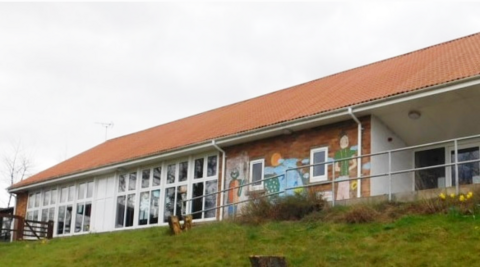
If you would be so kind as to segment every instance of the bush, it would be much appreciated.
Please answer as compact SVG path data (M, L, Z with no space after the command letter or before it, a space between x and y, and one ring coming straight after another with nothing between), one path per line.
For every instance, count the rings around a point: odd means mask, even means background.
M282 196L266 197L259 195L252 197L255 198L245 206L242 211L242 216L239 218L240 222L251 224L260 224L269 221L286 221L299 220L311 213L321 211L325 205L325 201L317 198L314 194L306 193L298 193L288 196Z

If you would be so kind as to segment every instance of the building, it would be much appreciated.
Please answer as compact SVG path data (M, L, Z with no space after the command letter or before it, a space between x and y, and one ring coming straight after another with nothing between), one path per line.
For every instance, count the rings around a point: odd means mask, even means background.
M336 74L244 101L107 141L10 187L8 191L17 195L16 214L43 221L55 220L55 236L108 231L164 225L169 215L192 214L196 222L220 219L237 213L238 204L256 194L267 194L300 192L308 188L333 201L441 188L457 187L479 182L479 170L480 124L475 122L475 114L480 112L480 33L469 36ZM220 205L229 205L224 208L216 209Z

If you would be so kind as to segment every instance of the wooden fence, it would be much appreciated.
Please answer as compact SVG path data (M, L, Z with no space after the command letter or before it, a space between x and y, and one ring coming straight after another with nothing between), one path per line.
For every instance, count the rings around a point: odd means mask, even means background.
M12 240L16 241L23 240L30 240L51 239L53 236L53 230L54 222L52 221L45 222L29 220L25 220L22 216L4 214L0 214L0 234L0 241L8 241ZM2 222L10 221L6 224ZM5 224L7 227L4 227Z

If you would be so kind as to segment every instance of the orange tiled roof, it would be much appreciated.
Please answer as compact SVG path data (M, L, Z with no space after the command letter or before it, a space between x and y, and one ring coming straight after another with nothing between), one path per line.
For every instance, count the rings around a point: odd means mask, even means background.
M282 90L199 114L142 131L110 140L12 186L16 188L60 177L156 154L213 139L227 136L341 108L388 97L432 86L479 75L480 71L480 33L469 36L357 68Z

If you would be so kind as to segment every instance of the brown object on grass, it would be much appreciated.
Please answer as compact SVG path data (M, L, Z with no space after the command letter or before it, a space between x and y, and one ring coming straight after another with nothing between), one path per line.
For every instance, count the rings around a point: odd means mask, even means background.
M287 265L286 260L284 256L269 256L253 255L248 258L250 258L251 266L254 267L286 267Z

